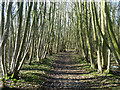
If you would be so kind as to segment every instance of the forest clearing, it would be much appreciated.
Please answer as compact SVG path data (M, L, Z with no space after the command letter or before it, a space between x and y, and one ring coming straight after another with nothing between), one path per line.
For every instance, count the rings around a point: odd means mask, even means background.
M77 90L99 90L103 89L110 90L120 90L120 1L99 0L99 1L89 0L87 1L83 0L71 1L67 2L63 1L53 1L49 0L39 1L26 1L18 0L20 1L7 0L1 0L0 3L0 63L0 90L11 90L9 89L17 90Z

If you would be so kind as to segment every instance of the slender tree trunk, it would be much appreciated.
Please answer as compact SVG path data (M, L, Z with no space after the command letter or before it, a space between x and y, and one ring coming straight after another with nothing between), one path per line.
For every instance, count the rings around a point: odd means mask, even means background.
M108 59L107 70L108 74L110 71L110 58L111 60L110 55L110 50L108 48Z
M113 46L112 51L113 51L116 58L118 64L120 64L120 52L119 45L115 36L114 31L113 33L113 28L110 16L109 11L109 9L106 2L105 3L105 12L107 17L108 27L108 31L111 43L112 43L112 48Z
M107 47L104 39L102 39L102 68L105 69L107 68L107 59L108 61L107 56ZM104 15L105 11L105 2L103 0L101 3L102 10L101 8L101 29L104 36L106 36L105 28L105 24L106 18L105 20L106 16Z
M25 29L24 27L24 32L20 46L17 56L16 61L17 62L15 68L14 69L14 73L13 71L14 76L12 76L16 78L18 74L18 70L20 59L21 53L22 55L23 47L25 43L26 36L28 27L28 23L30 19L30 15L32 7L33 2L30 2L30 6L29 7L27 16L26 20Z
M19 25L17 33L17 36L15 46L14 52L12 57L11 68L10 67L11 71L12 72L15 66L16 62L17 55L19 50L20 45L20 41L21 35L19 34L21 34L22 20L23 6L23 1L20 6L19 17ZM19 3L18 4L19 6Z
M44 15L43 22L41 28L41 34L39 38L38 46L37 55L37 59L40 63L41 53L40 48L42 41L44 31L45 23L46 10L46 1L45 3L44 11Z
M5 27L3 27L5 25L3 24L2 28L4 28L2 29L3 32L3 29L4 29L4 32L2 36L2 39L0 44L0 50L2 48L3 51L5 50L3 49L6 42L8 38L8 35L9 35L9 24L10 24L10 16L11 14L10 13L11 13L11 8L12 8L12 5L13 3L12 2L9 2L9 5L7 10L6 23ZM2 66L2 71L3 71L3 78L5 78L6 73L7 74L6 65L5 65L5 60L4 59L2 59L2 65L1 65ZM2 13L4 13L4 3L2 4L2 9L3 10ZM2 22L3 22L4 20L3 20L3 16L2 16L2 19L3 21ZM4 53L2 52L2 57ZM3 15L3 14L2 14ZM4 57L5 57L5 56Z

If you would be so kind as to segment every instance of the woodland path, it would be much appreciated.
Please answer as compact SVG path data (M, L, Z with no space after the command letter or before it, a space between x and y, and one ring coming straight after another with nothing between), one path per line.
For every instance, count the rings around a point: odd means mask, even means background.
M39 83L39 77L32 82L31 83L33 83L33 87L32 84L28 87L27 83L29 83L29 82L26 83L24 87L25 88L19 89L19 88L17 89L15 88L11 90L120 90L120 72L117 73L116 70L114 73L110 74L102 74L91 68L90 69L90 64L85 62L85 61L79 54L75 54L75 52L73 51L66 51L68 52L63 52L53 55L54 62L53 62L51 66L51 70L46 70L45 75L43 75L38 73L37 72L38 75L37 77L41 76L43 79L44 77L44 81L43 83ZM25 80L27 80L34 77L31 76L37 73L35 71L34 73L34 69L33 68L33 73L31 73L28 79ZM35 82L38 83L38 87L35 87L34 84ZM12 89L4 88L1 90L10 90ZM38 69L37 71L42 71ZM22 83L18 84L21 85L21 84ZM32 67L31 65L30 67ZM38 68L40 68L39 66ZM40 79L42 80L41 78Z
M89 80L84 78L83 74L89 74L90 72L91 71L87 71L83 69L82 64L79 66L76 65L80 62L74 60L73 57L74 57L73 53L75 52L71 51L68 51L70 52L65 52L57 55L53 65L52 64L52 68L48 75L49 78L47 80L43 86L43 90L81 90L88 89L90 90L91 85L92 86L89 82Z

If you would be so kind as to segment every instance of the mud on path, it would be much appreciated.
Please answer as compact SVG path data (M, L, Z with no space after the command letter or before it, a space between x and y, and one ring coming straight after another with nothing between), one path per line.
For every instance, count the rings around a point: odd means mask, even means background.
M87 89L90 87L88 80L86 83L85 77L84 79L83 74L86 74L90 72L90 71L83 70L82 66L77 67L76 65L80 62L74 60L73 57L74 57L73 53L75 52L71 51L68 51L70 52L65 52L57 55L56 58L56 59L53 65L52 64L52 68L48 75L47 81L44 84L42 89L45 90L74 90ZM81 80L84 80L84 82L81 82Z

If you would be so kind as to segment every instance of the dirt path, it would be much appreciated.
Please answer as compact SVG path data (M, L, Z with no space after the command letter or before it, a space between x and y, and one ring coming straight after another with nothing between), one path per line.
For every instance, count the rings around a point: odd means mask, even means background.
M120 90L120 73L117 69L117 72L115 69L111 69L111 73L107 74L103 73L99 73L97 70L90 68L90 63L86 63L85 60L83 60L79 54L75 54L75 52L71 51L68 52L60 53L61 54L54 55L50 58L45 60L50 60L50 61L54 59L54 63L51 65L51 69L49 72L50 67L50 63L45 64L38 64L37 62L32 65L28 65L26 68L26 66L22 69L24 73L23 74L21 81L17 83L12 81L12 80L5 83L9 86L13 86L14 89L11 90L16 90L16 86L18 90ZM9 87L5 87L7 88L3 88L2 90L8 90ZM23 84L23 80L25 80L24 82Z
M56 58L54 65L53 63L53 68L51 70L49 74L49 78L48 79L46 83L45 81L44 88L42 89L47 90L58 90L60 89L65 90L69 89L70 90L74 90L85 89L87 84L88 83L82 82L81 83L81 79L85 77L81 76L84 74L90 73L88 72L83 70L82 67L76 67L76 64L79 63L74 61L76 60L73 60L73 52L67 52L57 55L57 60Z
M70 52L65 52L57 55L54 64L53 63L52 68L48 74L47 80L46 81L43 86L42 90L97 90L115 90L120 90L120 76L119 74L115 75L115 73L111 74L102 74L91 68L90 69L90 64L86 63L84 60L80 59L80 56L73 53L75 52L72 51L68 51Z

